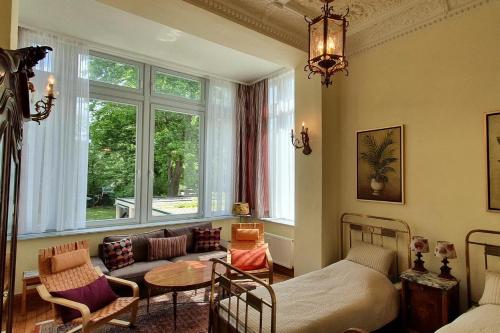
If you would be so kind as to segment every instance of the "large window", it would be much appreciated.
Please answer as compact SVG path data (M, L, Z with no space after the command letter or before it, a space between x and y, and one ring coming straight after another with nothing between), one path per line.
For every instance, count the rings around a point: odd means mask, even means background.
M200 180L200 115L182 113L160 108L154 108L154 132L153 136L154 154L154 167L153 196L151 204L151 212L153 216L199 214Z
M91 221L121 218L135 218L135 189L137 133L136 127L137 109L136 105L113 102L100 99L91 99L89 105L89 138L88 161L87 196L87 210L86 219Z
M202 166L205 105L205 80L195 77L103 54L91 53L89 58L88 75L90 83L88 169L87 186L87 206L86 217L87 223L109 224L114 221L131 222L150 220L164 220L195 217L203 215L203 171Z

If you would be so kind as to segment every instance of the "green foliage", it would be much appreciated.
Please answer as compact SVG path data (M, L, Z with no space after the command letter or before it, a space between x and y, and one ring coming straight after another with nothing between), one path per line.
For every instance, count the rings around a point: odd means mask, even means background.
M88 162L88 196L93 197L107 191L111 201L117 197L134 197L135 187L136 134L136 106L96 100L91 100L89 104L90 115L89 136L90 136Z
M199 155L199 116L189 115L159 110L155 111L154 159L154 179L153 190L154 196L167 196L171 197L180 195L180 190L188 190L198 194L199 182L199 163L198 159Z
M99 220L114 219L116 214L115 207L113 206L105 206L103 207L95 207L87 208L86 213L86 219L90 221Z
M92 207L88 209L87 220L96 220L114 218L115 214L113 205L116 198L135 198L136 142L137 108L133 105L92 99L89 104L89 112L88 188L87 193L92 205L101 207ZM199 189L199 161L200 121L199 116L160 110L155 111L154 154L154 173L153 196L174 197L183 194L197 196ZM129 87L138 87L138 72L135 66L92 56L89 65L89 79ZM165 93L195 100L201 97L201 86L199 82L164 74L155 76L155 87Z
M94 56L89 56L89 79L95 81L132 88L138 88L139 74L138 69L136 66L111 60Z
M154 81L155 89L156 92L169 95L186 98L192 100L200 100L201 96L201 86L200 82L170 75L163 73L156 73Z
M395 172L394 168L389 165L398 160L394 155L395 150L390 147L394 144L393 135L394 131L391 130L386 133L381 143L379 145L373 135L369 134L364 135L362 139L367 148L366 152L361 152L361 159L367 162L372 170L372 174L368 177L371 179L373 178L378 182L387 182L388 180L387 173L391 172Z

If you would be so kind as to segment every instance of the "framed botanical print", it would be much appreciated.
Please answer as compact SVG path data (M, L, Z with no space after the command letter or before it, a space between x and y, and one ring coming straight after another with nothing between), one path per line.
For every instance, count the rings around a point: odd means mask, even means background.
M403 151L404 129L403 125L398 126L358 131L357 134L357 199L362 200L386 202L404 204L404 198Z
M500 211L500 111L486 114L486 124L485 128L486 134L486 144L487 166L487 179L488 201L487 208L491 211Z

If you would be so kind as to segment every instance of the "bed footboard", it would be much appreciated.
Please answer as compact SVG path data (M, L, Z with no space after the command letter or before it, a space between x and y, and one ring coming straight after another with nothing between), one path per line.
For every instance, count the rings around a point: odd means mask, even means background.
M231 333L246 332L250 333L265 332L276 333L276 297L274 291L271 286L260 279L237 268L219 259L210 259L213 263L210 296L209 333ZM227 272L234 271L242 275L245 280L231 280L224 274L219 273L216 268L219 265L225 266ZM265 288L264 296L262 290L257 294L253 292L255 285ZM253 287L249 287L249 280Z

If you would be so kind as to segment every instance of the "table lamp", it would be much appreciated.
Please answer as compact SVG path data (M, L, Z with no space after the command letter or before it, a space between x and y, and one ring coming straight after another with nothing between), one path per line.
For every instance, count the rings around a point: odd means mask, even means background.
M240 224L242 221L242 217L247 216L251 215L250 214L249 204L247 203L241 202L237 202L233 204L233 208L232 211L233 215L239 216L240 218Z
M425 269L423 260L421 260L422 256L422 253L429 253L429 244L427 239L423 237L419 236L413 236L411 240L410 247L411 251L415 252L417 258L414 262L414 267L411 269L418 272L420 272L424 273L429 272Z
M440 278L451 280L455 280L456 278L450 274L451 269L448 265L448 259L456 259L457 257L456 251L453 243L445 241L437 241L435 249L435 256L443 258L442 262L443 266L440 268L441 272L439 275Z

